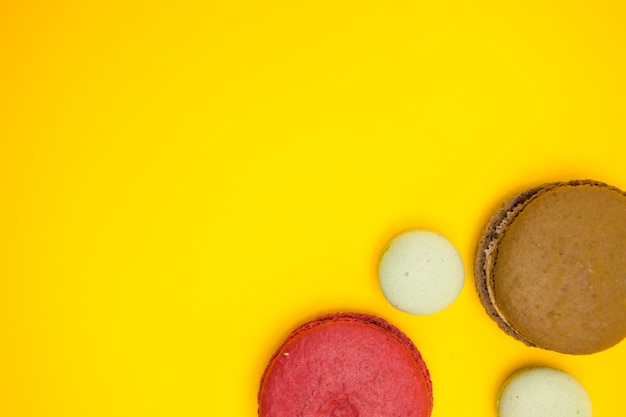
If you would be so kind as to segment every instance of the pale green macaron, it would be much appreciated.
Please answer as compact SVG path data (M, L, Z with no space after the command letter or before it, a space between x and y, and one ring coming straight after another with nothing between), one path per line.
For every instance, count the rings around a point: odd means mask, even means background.
M497 406L497 417L592 417L592 408L590 399L584 388L575 378L564 371L550 367L529 367L516 372L503 384L498 397Z
M417 229L403 232L391 240L382 253L379 265L379 283L385 297L393 306L402 311L416 315L425 315L435 313L449 306L458 296L464 285L465 272L462 258L452 243L440 234L429 230Z

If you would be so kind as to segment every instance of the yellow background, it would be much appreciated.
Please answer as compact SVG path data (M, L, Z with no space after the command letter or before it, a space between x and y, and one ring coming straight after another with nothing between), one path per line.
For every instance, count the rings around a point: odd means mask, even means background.
M432 373L435 399L433 417L494 416L497 390L508 374L525 365L555 365L573 374L589 390L596 417L625 415L626 342L599 354L579 358L528 348L504 335L484 313L474 289L472 269L474 249L485 221L506 197L528 186L559 179L594 178L626 189L626 75L626 7L622 0L427 1L60 1L56 2L4 0L0 4L0 416L255 416L258 381L270 355L292 328L323 313L350 310L380 315L405 331L420 349ZM467 272L465 287L455 303L436 315L417 317L397 311L386 302L377 284L376 268L380 252L392 236L411 227L431 228L447 236L462 254Z

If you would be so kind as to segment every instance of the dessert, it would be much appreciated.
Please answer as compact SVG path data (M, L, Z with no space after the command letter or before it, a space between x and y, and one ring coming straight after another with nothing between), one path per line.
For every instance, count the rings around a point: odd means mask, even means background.
M504 417L588 417L592 417L592 408L590 398L581 384L573 377L564 371L550 367L529 367L516 372L504 383L500 391L497 402L497 417Z
M404 232L392 239L383 252L380 260L378 273L380 286L385 297L392 305L398 309L411 314L420 315L432 314L442 310L451 304L458 296L463 287L465 274L463 262L456 248L442 235L433 231L417 229Z
M489 221L477 249L475 264L475 282L481 301L487 312L506 333L528 345L569 354L590 354L607 349L621 341L626 335L626 194L617 188L594 180L579 180L545 184L520 193L508 201Z
M356 313L337 313L324 316L304 324L293 331L272 356L262 377L258 397L260 417L326 416L343 417L371 417L386 416L409 417L427 417L431 415L433 401L431 380L425 363L412 341L398 329L382 319L374 316Z

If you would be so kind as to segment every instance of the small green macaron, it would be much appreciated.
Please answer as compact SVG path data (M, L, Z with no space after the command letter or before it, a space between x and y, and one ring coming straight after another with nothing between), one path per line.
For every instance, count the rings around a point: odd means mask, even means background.
M516 372L505 382L500 390L497 402L497 417L592 417L592 408L590 398L582 385L572 376L564 371L555 368L543 366L525 368Z
M449 306L458 296L464 284L465 271L461 256L452 243L439 233L422 229L417 229L403 232L391 240L382 253L379 265L379 283L385 297L393 306L402 311L416 315L425 315L435 313Z

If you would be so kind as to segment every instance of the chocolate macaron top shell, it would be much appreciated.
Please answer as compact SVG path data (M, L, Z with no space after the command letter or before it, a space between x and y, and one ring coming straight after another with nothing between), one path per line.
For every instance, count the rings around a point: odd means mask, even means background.
M355 313L338 313L321 317L305 324L294 330L272 356L262 377L258 396L260 417L326 416L345 417L373 417L378 416L427 417L431 415L433 401L431 381L428 370L418 350L408 337L395 327L379 317Z
M585 180L549 184L528 190L512 199L493 217L487 227L476 257L476 281L481 299L487 311L507 333L529 345L569 354L589 354L604 350L620 342L626 335L626 194L617 188L595 181Z

